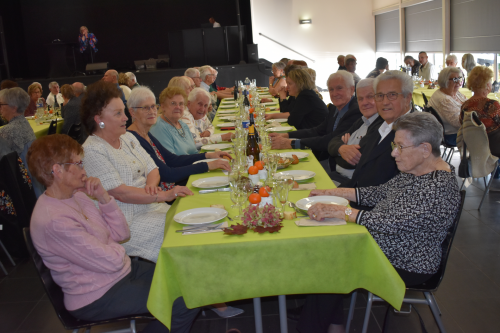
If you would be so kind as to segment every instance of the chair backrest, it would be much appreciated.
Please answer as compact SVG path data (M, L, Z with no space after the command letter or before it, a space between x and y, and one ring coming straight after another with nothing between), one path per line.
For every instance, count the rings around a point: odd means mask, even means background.
M436 290L439 286L444 276L447 263L456 231L459 223L464 204L464 202L466 193L465 189L459 192L461 197L460 205L454 220L452 224L448 230L447 235L443 242L441 246L442 250L442 256L440 266L438 272L431 277L432 278L420 285L412 287L408 289L414 290L427 291L432 291Z
M445 132L444 125L444 124L440 116L434 108L429 106L425 106L424 108L424 112L428 112L432 114L438 121L441 125L443 130L443 133L442 144L446 146L444 139Z
M56 134L57 126L57 119L53 120L52 120L49 126L48 132L47 135L49 135Z
M29 228L24 228L23 231L25 240L31 259L32 259L43 285L46 293L50 300L58 317L66 329L71 329L77 326L81 326L81 322L79 321L70 314L65 307L64 302L64 295L60 286L57 285L53 279L49 268L44 263L41 257L36 250L32 241Z
M428 100L425 94L422 92L422 94L424 101L424 107L426 107L428 103Z
M83 140L82 139L82 127L81 123L77 123L79 124L72 124L68 132L68 136L69 136L80 143L81 144L83 143L79 141Z

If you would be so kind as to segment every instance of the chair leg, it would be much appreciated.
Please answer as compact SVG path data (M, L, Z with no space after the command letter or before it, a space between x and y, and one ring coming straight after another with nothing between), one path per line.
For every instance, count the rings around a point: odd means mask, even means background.
M351 300L347 322L345 331L347 332L345 333L349 333L350 328L353 317L356 301L357 295L357 291L355 291L352 293Z
M7 250L4 246L2 242L0 240L0 247L2 247L2 248L6 254L8 258L12 264L13 266L17 266L16 265L14 261Z
M8 273L1 261L0 262L0 269L5 273L3 274L8 275Z
M460 192L461 191L465 183L466 179L465 177L460 188Z
M362 333L366 333L367 331L368 326L370 318L370 316L373 300L373 294L370 292L368 292L368 300L363 324Z
M136 327L135 323L136 324L135 320L134 319L130 321L130 329L131 333L137 333Z
M442 315L441 311L438 304L435 300L435 297L433 293L432 292L430 293L432 297L433 298L437 308L439 312L439 315Z
M488 184L485 189L482 199L478 208L479 211L481 207L483 202L486 195L489 191L489 189L492 183L494 178L494 174L496 170L496 167L491 174L490 180ZM484 177L485 185L486 183L486 177Z
M435 320L441 333L446 333L446 331L442 322L440 312L435 299L431 292L424 292L424 295L431 310L433 314Z

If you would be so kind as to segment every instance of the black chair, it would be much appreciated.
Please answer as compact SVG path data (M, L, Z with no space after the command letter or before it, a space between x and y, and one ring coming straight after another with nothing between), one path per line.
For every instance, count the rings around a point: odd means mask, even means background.
M79 124L73 124L70 128L68 132L68 136L69 136L80 143L81 144L83 144L82 139L82 127L81 123L77 123Z
M424 101L424 108L427 106L428 102L428 100L425 94L422 92L422 94Z
M57 134L56 133L57 129L57 119L53 120L52 120L49 126L48 132L47 135Z
M92 321L79 320L72 316L66 309L64 305L64 296L60 286L55 283L49 270L36 250L33 244L29 228L24 228L23 231L26 244L31 257L44 287L45 291L51 302L58 317L66 330L73 330L73 333L77 333L80 328L86 328L89 333L91 326L106 324L114 322L130 320L130 332L136 333L135 320L144 318L151 319L155 319L151 314L132 315L116 318L106 320ZM116 332L123 332L123 330L115 331Z
M455 151L456 145L451 145L446 142L444 138L445 134L444 124L441 118L437 112L433 107L425 106L424 108L424 112L426 112L430 113L438 120L441 125L443 129L443 136L442 140L441 145L444 146L444 150L442 156L442 157L446 162L450 163Z
M462 190L460 193L461 197L461 202L457 213L453 223L448 230L447 235L442 244L442 256L440 266L437 272L427 281L419 285L405 288L408 291L412 291L423 292L425 299L415 298L404 298L402 303L410 303L410 309L407 313L411 312L411 304L425 304L429 306L432 312L441 333L446 333L445 329L440 317L441 313L434 296L433 293L436 292L444 276L447 263L451 248L458 225L461 215L464 203L466 191ZM383 299L368 292L368 301L363 326L362 333L366 333L367 331L372 305L373 302L385 301ZM351 299L351 302L346 330L347 333L349 332L349 327L353 316L354 308L356 301L357 292L353 292Z

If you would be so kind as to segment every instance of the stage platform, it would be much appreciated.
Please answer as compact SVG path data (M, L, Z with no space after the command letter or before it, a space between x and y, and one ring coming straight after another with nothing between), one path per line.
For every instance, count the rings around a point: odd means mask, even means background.
M230 87L234 86L235 80L239 80L244 81L247 76L250 79L257 79L257 86L268 86L269 82L269 78L272 74L271 69L272 63L264 59L259 59L258 63L235 65L213 66L218 71L217 84L224 87ZM166 88L171 78L177 76L182 76L187 68L163 69L134 71L140 85L148 86L153 91L157 98L162 90ZM103 74L98 75L80 76L65 77L46 79L35 79L18 81L19 86L26 90L30 84L36 81L42 84L43 90L43 97L46 99L50 92L48 86L50 82L55 81L61 86L65 84L71 84L75 82L81 82L86 86L101 79Z

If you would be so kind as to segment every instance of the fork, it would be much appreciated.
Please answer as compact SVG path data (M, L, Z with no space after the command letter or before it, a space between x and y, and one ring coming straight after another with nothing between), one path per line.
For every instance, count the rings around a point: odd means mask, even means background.
M296 213L299 213L303 215L297 215L297 217L309 217L306 213L304 216L304 212L299 209L293 202L289 201L288 203L289 207L294 209Z
M215 225L203 226L199 226L191 228L186 229L176 230L176 232L191 232L201 230L210 230L215 229L221 226L224 223L219 223Z

